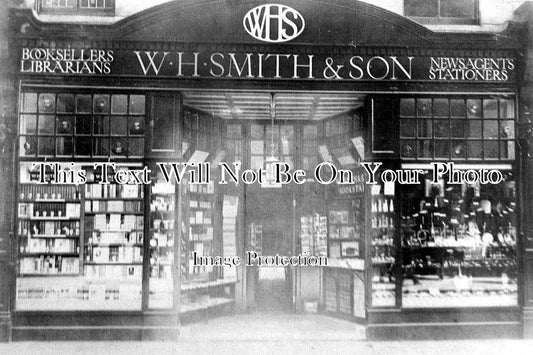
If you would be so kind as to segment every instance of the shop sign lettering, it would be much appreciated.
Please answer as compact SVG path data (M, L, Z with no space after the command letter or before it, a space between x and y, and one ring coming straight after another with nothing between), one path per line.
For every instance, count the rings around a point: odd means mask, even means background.
M61 48L57 49L53 48L23 48L20 69L22 73L50 73L73 74L111 74L111 63L114 61L113 50L89 49L79 49Z
M515 65L513 59L507 58L469 58L447 57L431 57L431 61L429 73L429 79L434 80L475 81L508 81L510 72L515 69Z
M114 75L124 75L142 77L155 77L180 79L197 78L299 80L364 81L418 81L463 82L467 81L490 82L511 82L516 80L516 66L513 58L501 57L488 58L452 57L428 57L397 55L381 55L377 56L340 54L333 55L308 53L304 54L286 53L230 52L115 50L56 48L22 48L20 60L20 72L36 74Z
M257 39L266 42L279 43L289 41L299 36L303 31L305 27L305 22L303 16L296 10L284 5L272 4L268 4L255 7L246 14L243 19L243 25L247 33Z

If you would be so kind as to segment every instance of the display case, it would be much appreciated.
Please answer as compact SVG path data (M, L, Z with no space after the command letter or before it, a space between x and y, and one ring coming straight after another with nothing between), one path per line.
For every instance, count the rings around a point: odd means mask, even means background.
M512 172L502 170L503 181L498 184L447 184L444 178L435 183L426 175L422 186L405 189L401 207L402 267L403 281L402 307L472 307L495 306L516 306L518 301L517 293L516 232L517 215L516 210L516 187Z
M107 172L109 184L99 184L103 179L103 170L85 166L88 177L85 187L84 206L84 276L91 281L92 286L100 288L99 292L105 293L105 298L111 298L122 307L139 308L142 296L141 287L143 263L144 221L144 197L143 186L135 184L120 184L114 179L116 171L135 169L139 166L117 166L115 170Z
M29 165L24 164L21 173L21 182L19 186L17 239L19 251L19 276L23 277L52 275L59 276L71 276L80 274L80 259L81 209L80 205L81 197L80 187L75 185L64 185L58 186L40 184L38 171L31 169ZM54 174L49 170L47 179ZM22 301L22 295L18 294L19 298Z
M173 308L175 303L174 300L174 286L175 260L174 256L176 236L176 196L177 190L175 184L165 181L160 174L156 174L157 176L152 179L152 183L150 187L150 212L149 259L149 293L148 304L149 308Z
M144 224L142 188L138 185L128 184L119 185L109 176L110 184L101 184L101 171L95 171L92 165L84 163L73 164L67 163L58 164L54 169L48 165L46 170L45 183L38 184L39 169L30 162L21 162L19 173L20 182L17 219L19 256L16 301L16 310L140 310L142 295L142 272ZM86 185L64 184L53 184L59 174L77 174L83 170L86 174ZM126 165L116 169L129 169Z
M371 269L370 280L372 285L371 298L371 303L373 307L387 307L396 305L396 279L394 271L396 254L396 219L394 195L394 184L377 184L371 186L370 204L369 249L369 254Z

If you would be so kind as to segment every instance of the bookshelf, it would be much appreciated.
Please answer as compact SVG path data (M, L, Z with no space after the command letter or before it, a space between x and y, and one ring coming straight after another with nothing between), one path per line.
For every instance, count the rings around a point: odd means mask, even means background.
M80 204L81 192L79 187L75 185L47 185L38 183L38 175L26 165L21 171L21 183L18 190L17 233L17 243L19 251L19 268L18 272L20 276L73 275L78 275L80 271L80 243L81 211Z
M189 184L186 188L186 200L189 208L185 209L187 229L187 233L184 233L184 253L186 257L182 259L185 263L184 267L188 280L209 279L211 273L217 273L212 266L193 266L193 251L202 256L213 256L215 251L214 238L214 215L215 191L213 183L200 185Z
M84 255L84 274L87 278L108 279L119 279L142 280L144 226L143 203L144 195L142 185L118 184L109 177L111 184L104 185L94 182L99 180L90 180L85 184L84 203L84 243L83 247ZM98 176L99 171L95 171L88 176ZM129 169L126 165L119 169Z
M161 175L153 179L150 194L150 207L149 262L150 266L149 277L149 308L173 308L174 304L174 284L173 279L175 232L176 185L163 182Z

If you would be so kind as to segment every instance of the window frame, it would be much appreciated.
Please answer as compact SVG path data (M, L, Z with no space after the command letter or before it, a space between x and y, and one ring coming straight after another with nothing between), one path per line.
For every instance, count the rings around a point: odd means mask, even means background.
M55 14L62 15L84 15L107 16L115 16L116 0L102 0L106 5L109 4L109 6L101 7L82 7L82 0L64 0L67 2L72 2L72 6L63 7L45 6L45 0L39 0L35 2L35 9L38 13L51 15ZM92 1L90 0L84 0L87 1Z
M438 5L437 10L437 17L413 16L407 15L407 2L410 0L404 0L403 10L405 16L415 21L425 25L480 25L479 0L472 0L474 4L474 18L467 18L445 17L441 16L441 4L442 0L436 0Z
M399 135L400 149L399 153L401 161L436 161L485 162L496 162L500 161L511 162L517 160L517 125L518 119L516 97L507 95L478 95L474 96L466 95L425 95L421 96L404 96L400 98L398 115L400 123ZM448 101L447 111L444 115L435 114L435 101ZM464 103L464 111L457 115L452 112L452 101ZM497 157L488 155L484 148L496 143L498 147ZM480 143L480 156L474 156L469 151L470 144ZM474 123L479 123L479 135L469 135L468 126ZM446 156L439 154L436 148L436 143L448 144ZM442 122L447 130L444 135L436 135L435 130L438 122ZM467 111L470 103L479 104L479 112L474 116ZM492 102L496 104L496 111L491 115L486 112L485 104ZM464 135L453 135L454 123L460 123L456 127L464 126ZM412 102L412 110L411 114L402 111L402 102ZM427 101L429 108L427 114L421 116L420 105L422 101ZM458 153L454 156L452 152L453 144L462 145L463 152ZM428 155L421 154L420 144L427 143ZM502 107L507 108L506 104L511 104L511 118L507 112L503 112ZM427 128L426 136L420 133L421 124ZM413 134L409 135L404 134L405 127L410 128ZM411 147L410 152L404 151L407 146ZM494 128L496 129L496 136L492 136ZM504 135L507 127L510 131ZM503 155L506 150L508 155Z

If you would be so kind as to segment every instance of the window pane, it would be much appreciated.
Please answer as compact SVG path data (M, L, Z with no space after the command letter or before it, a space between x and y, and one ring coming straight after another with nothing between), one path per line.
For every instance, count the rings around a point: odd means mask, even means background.
M417 113L418 117L430 117L432 114L432 104L431 99L418 99L417 102Z
M75 153L76 155L80 155L89 156L91 153L91 138L89 137L76 137L75 140Z
M515 138L515 126L514 121L501 121L500 124L500 138Z
M21 104L23 113L24 112L37 112L37 94L33 93L24 93L22 97L22 104Z
M498 116L498 101L496 100L483 100L483 114L484 118L497 118Z
M93 125L93 134L98 135L107 135L110 133L109 122L109 116L94 116L93 119L94 120Z
M50 156L54 155L55 151L54 138L52 137L41 137L39 138L38 139L38 155L50 155Z
M477 120L467 121L468 127L468 137L471 138L481 138L482 129L480 128L482 127L481 122L483 121Z
M487 139L493 139L498 138L498 121L494 120L487 120L483 122L484 126L484 138Z
M456 138L461 138L465 137L465 121L461 120L451 120L451 137Z
M448 117L449 115L449 103L447 99L435 99L433 103L433 111L435 116L440 117Z
M72 156L74 152L73 142L72 144L73 138L71 137L58 137L56 140L56 154L59 156Z
M109 156L109 146L110 140L107 138L95 138L94 141L93 154L96 156Z
M131 95L130 98L130 103L129 112L132 114L144 114L145 112L145 97L142 95Z
M425 119L421 120L418 120L417 125L418 123L418 137L429 138L433 137L432 136L432 129L433 125L432 124L433 122L429 119Z
M418 157L421 158L432 158L433 156L433 141L429 140L422 140L418 142Z
M484 157L487 159L495 159L499 157L499 143L496 141L485 141L484 144Z
M400 115L403 116L407 116L411 117L415 116L415 99L401 99L400 104Z
M284 155L288 155L293 154L294 150L294 141L290 140L282 140L281 142L282 152L280 152Z
M127 140L124 138L113 138L111 142L111 151L112 155L119 155L119 156L127 154L128 150Z
M415 158L416 156L416 141L412 140L406 140L401 142L401 156L404 158Z
M415 137L416 135L416 120L412 119L402 119L400 122L400 133L401 137Z
M482 142L480 141L469 141L467 142L468 152L468 158L475 159L480 159L483 157L482 150Z
M500 113L500 118L503 118L514 119L515 117L514 101L510 100L500 100L500 107L499 105Z
M451 151L452 155L452 159L465 159L466 157L466 145L464 141L452 141Z
M294 139L294 127L292 126L281 126L281 139L284 140L290 140Z
M91 116L76 116L76 134L90 134L91 132Z
M112 106L111 110L113 114L126 114L127 112L127 95L112 95Z
M58 116L57 119L56 130L57 134L64 135L70 135L74 133L74 117L68 116Z
M442 17L459 18L475 18L475 0L440 0L440 13Z
M35 134L36 132L36 125L37 119L35 115L21 115L20 122L20 133L23 134Z
M434 142L435 146L435 157L438 158L449 158L450 154L448 153L450 152L449 145L449 141L447 140L437 140Z
M144 133L144 119L143 115L138 117L130 117L129 120L129 128L128 126L129 135L143 135Z
M24 136L20 138L20 155L23 156L34 156L36 153L36 146L37 146L36 142L36 138L32 137L24 137Z
M39 116L38 133L41 134L53 134L55 129L54 127L55 123L55 116L51 115L41 115Z
M130 138L129 141L129 156L135 156L139 157L144 156L144 139L142 138Z
M264 153L264 141L260 140L254 140L252 141L251 142L251 154L263 155Z
M40 94L39 97L39 112L42 113L54 113L55 111L55 95L53 94Z
M116 135L126 135L127 133L127 117L125 116L115 116L111 117L111 134Z
M434 125L434 136L437 137L449 137L450 126L449 125L449 120L435 120Z
M273 137L275 141L279 140L280 131L280 127L278 126L274 126L274 128L273 128L269 125L265 127L265 136L266 140L270 141L272 138ZM340 129L339 121L337 121L337 125L339 128Z
M75 105L74 102L74 95L70 94L59 94L57 100L57 112L62 112L69 113L74 112Z
M481 100L476 100L471 99L467 100L467 117L470 118L477 118L481 117Z
M515 142L513 141L501 141L500 144L500 154L501 158L506 159L515 159Z
M91 113L91 96L89 95L77 95L76 98L76 112L81 113Z
M450 100L450 107L451 115L452 117L463 118L465 117L465 101L461 99L452 99L454 100Z
M438 0L405 0L405 16L422 17L438 17Z
M264 126L260 125L252 124L251 127L251 138L254 139L262 139L264 135Z
M109 95L95 95L93 101L93 112L96 113L108 113L109 111Z
M258 169L262 167L263 167L263 156L251 156L251 169Z

